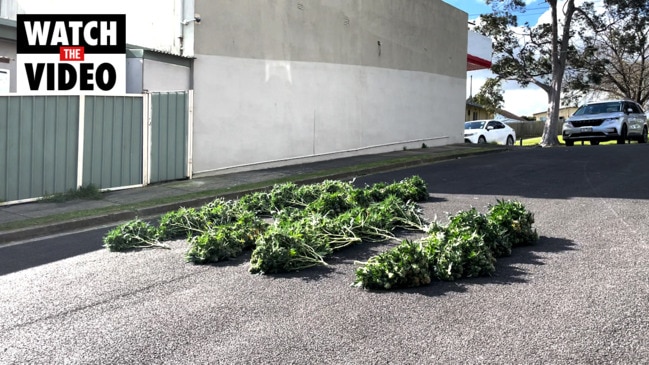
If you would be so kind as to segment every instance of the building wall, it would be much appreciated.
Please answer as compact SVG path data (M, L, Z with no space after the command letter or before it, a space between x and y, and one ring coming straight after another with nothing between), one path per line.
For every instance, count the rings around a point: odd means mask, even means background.
M190 71L189 67L153 60L145 59L144 62L143 84L145 90L154 91L167 91L190 90Z
M195 8L202 18L201 24L195 27L194 100L194 172L198 174L316 160L352 154L368 153L418 147L425 143L430 146L462 142L461 121L465 103L466 55L467 43L466 14L438 0L196 0Z
M578 108L579 107L564 107L559 110L559 118L560 120L564 120L571 116ZM539 121L543 121L547 120L548 116L547 110L543 112L533 114L535 120Z
M8 59L8 63L4 62L0 62L0 69L8 70L10 74L9 87L9 92L16 92L16 47L15 42L11 41L5 40L0 39L0 57L3 57L4 60Z
M151 59L143 55L143 50L127 51L126 68L126 93L141 93L146 90L151 91L170 91L189 90L191 87L191 60L177 58L183 62L174 62L175 56L170 55L166 55L160 59Z
M0 0L0 16L15 20L17 14L126 14L126 39L127 43L180 55L187 51L183 49L183 43L193 43L193 32L194 24L190 23L184 26L181 24L182 20L193 17L193 0L112 0L108 1L92 0L9 0L4 7L5 0ZM191 52L191 47L184 47L189 49Z
M478 107L467 104L466 107L465 117L465 121L469 121L487 119L493 119L494 117L493 113L489 113L488 111L483 108Z

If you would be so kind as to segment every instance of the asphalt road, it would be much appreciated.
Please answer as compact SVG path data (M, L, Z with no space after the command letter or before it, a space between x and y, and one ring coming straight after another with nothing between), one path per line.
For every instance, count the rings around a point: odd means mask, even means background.
M293 274L265 277L247 273L249 254L236 260L211 266L196 266L184 262L185 242L173 241L173 250L154 250L117 254L100 249L102 230L0 248L0 268L10 261L22 260L0 275L0 364L373 364L649 364L649 172L646 167L649 145L633 145L542 149L523 149L456 160L356 179L357 184L395 180L418 173L428 182L431 199L423 205L426 218L444 220L447 214L474 207L481 211L501 197L521 200L535 215L535 225L542 239L534 246L516 249L511 257L499 259L495 276L452 282L434 282L426 287L383 293L371 292L349 286L354 279L354 260L363 261L391 244L365 244L344 250L328 261L330 265Z

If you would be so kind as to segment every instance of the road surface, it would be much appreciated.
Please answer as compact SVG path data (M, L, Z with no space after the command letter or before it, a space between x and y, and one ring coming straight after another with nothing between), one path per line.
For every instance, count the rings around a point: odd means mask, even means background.
M447 214L474 207L483 212L498 199L519 199L534 213L540 240L535 246L516 249L511 257L498 259L495 276L450 282L434 282L426 287L383 293L366 291L349 286L354 279L355 260L363 261L394 244L365 244L344 250L329 260L329 266L286 275L262 276L248 274L249 254L233 261L200 267L184 262L185 241L171 241L172 249L113 254L101 248L100 238L105 229L0 248L0 364L196 364L538 364L649 363L649 173L646 167L649 144L545 149L519 148L507 152L460 159L356 179L357 184L397 180L417 173L429 183L430 200L423 204L425 218L444 220Z

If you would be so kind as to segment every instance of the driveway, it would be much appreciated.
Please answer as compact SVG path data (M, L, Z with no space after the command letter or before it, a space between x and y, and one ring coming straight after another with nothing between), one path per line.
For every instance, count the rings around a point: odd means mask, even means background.
M329 266L286 275L258 276L247 273L249 254L236 260L211 266L196 266L184 262L185 241L173 241L171 250L153 250L120 254L99 250L0 276L0 364L127 364L144 363L167 364L205 363L222 364L535 364L649 363L649 194L646 162L649 146L639 144L546 149L519 147L507 152L467 158L356 179L357 184L395 180L418 173L428 182L431 199L423 205L425 217L444 220L447 213L475 207L484 212L487 205L503 198L520 200L535 214L540 240L535 246L516 249L511 257L500 258L494 277L435 283L425 287L391 292L371 292L352 287L356 260L362 261L394 244L364 244L344 250L329 260ZM24 256L32 254L26 244Z

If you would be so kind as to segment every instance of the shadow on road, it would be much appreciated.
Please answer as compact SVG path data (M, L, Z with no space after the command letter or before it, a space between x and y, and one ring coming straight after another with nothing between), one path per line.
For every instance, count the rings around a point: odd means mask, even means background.
M619 145L584 146L543 148L515 147L506 152L482 155L448 161L391 172L357 178L356 184L371 184L376 182L397 180L417 174L426 181L431 194L450 194L483 195L498 197L505 196L515 196L546 199L568 199L577 197L649 200L649 190L646 186L649 179L649 169L643 168L649 149L649 144L627 144Z
M428 286L398 290L404 293L422 294L428 296L439 296L454 292L460 293L466 291L471 285L487 285L491 284L506 285L528 282L528 273L523 267L527 265L544 265L543 254L550 253L558 253L573 250L575 245L572 241L560 238L554 238L542 236L535 245L514 248L511 256L499 258L496 264L496 272L490 277L468 278L450 282L434 281ZM349 247L338 252L334 255L325 259L329 266L318 266L295 272L268 275L269 278L281 280L285 279L298 278L307 282L318 281L336 275L342 275L339 265L353 265L355 261L364 261L376 255L393 247L398 243L394 242L370 243L365 243ZM391 291L372 291L378 294L382 293L395 292ZM408 238L415 239L414 235Z

